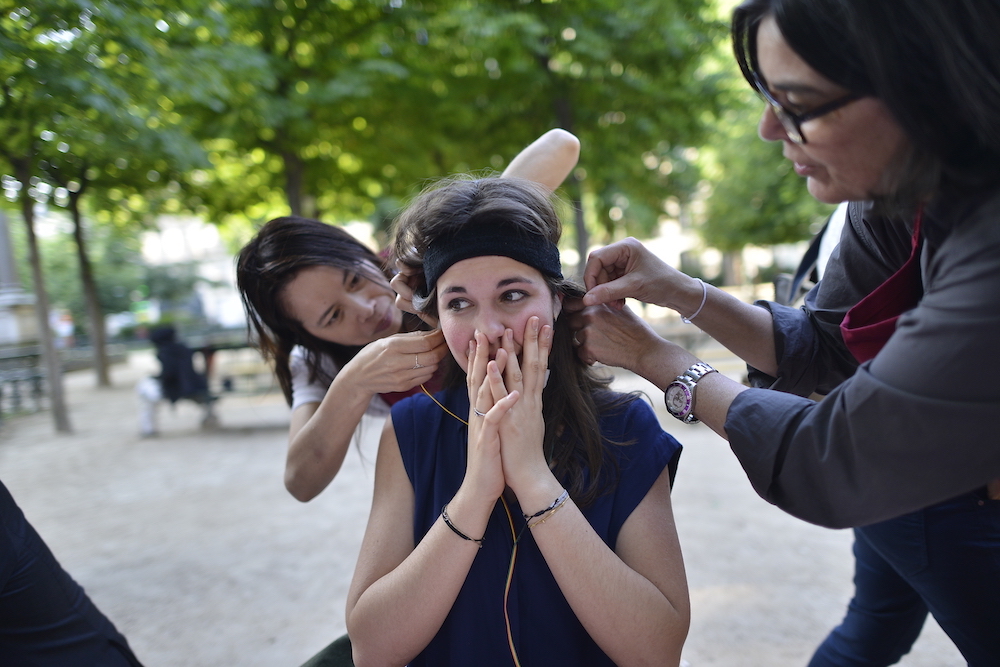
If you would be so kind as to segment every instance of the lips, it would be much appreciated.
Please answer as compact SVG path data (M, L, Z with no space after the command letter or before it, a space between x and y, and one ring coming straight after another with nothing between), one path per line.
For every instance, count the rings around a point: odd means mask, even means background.
M793 162L794 171L798 175L803 177L807 177L811 175L815 172L815 167L797 162Z
M381 318L376 326L374 333L377 335L384 332L391 326L393 319L391 310L387 309L384 313L382 319Z
M815 165L798 161L796 158L786 152L782 155L792 163L795 173L801 177L806 177L815 175L817 169Z

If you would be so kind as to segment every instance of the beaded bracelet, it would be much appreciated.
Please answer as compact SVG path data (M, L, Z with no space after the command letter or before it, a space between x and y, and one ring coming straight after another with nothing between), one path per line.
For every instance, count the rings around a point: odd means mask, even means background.
M564 492L552 507L543 512L545 515L541 518L533 523L527 523L527 528L533 528L542 524L550 518L560 509L566 504L569 498L568 492ZM538 516L537 514L533 516Z
M481 550L482 546L483 548L484 538L476 539L468 536L461 531L452 523L447 511L447 503L442 507L441 515L446 525L458 536L465 540L475 542Z
M564 489L562 493L551 505L544 509L531 515L523 514L524 519L527 521L541 516L553 510L568 498L568 491Z

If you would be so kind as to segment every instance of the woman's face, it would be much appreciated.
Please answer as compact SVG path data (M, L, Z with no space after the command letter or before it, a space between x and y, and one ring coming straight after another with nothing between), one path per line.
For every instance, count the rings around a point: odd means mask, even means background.
M451 353L464 371L468 370L468 349L476 331L484 333L490 344L489 358L494 359L505 329L512 329L516 353L520 355L526 323L531 316L539 316L541 326L553 324L561 309L561 299L553 295L541 273L532 267L505 256L482 256L456 262L442 274L437 283L437 295L439 321Z
M402 312L394 306L394 293L375 267L367 263L365 273L326 266L314 266L303 269L286 286L281 295L286 312L297 321L311 334L323 340L347 346L363 346L373 341L399 332L402 325ZM369 280L366 275L378 276L380 281Z
M863 97L823 116L803 122L801 128L807 143L800 145L791 142L768 104L759 124L759 134L765 141L783 141L784 156L793 162L796 173L806 178L809 191L816 199L828 203L869 199L874 195L887 194L881 191L887 173L908 143L906 136L885 105L874 97ZM785 40L772 15L761 21L757 35L757 56L760 73L773 95L792 113L802 114L846 95L849 91L830 81L813 69L793 51Z

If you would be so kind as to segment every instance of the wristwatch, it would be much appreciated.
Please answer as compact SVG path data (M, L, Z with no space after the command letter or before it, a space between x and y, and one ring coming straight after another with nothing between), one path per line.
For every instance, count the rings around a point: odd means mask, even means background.
M667 386L664 397L666 407L671 415L685 423L693 424L699 421L693 414L694 406L694 393L697 382L710 373L718 371L704 362L697 362Z

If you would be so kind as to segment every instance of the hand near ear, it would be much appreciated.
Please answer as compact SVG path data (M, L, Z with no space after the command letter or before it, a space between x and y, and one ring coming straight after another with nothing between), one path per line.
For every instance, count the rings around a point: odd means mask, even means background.
M439 326L436 316L417 310L412 303L414 294L420 283L419 270L409 266L400 260L396 260L397 273L390 281L390 285L396 293L395 306L402 311L416 315L433 328Z

